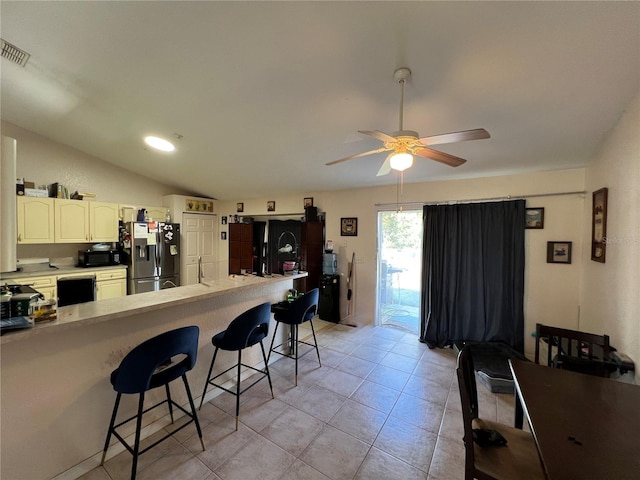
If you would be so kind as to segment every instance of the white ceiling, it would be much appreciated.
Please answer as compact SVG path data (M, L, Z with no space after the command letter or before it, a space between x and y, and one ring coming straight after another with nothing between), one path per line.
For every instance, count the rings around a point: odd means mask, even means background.
M392 79L395 68L406 65L414 72L405 90L404 126L424 136L483 127L491 133L491 139L434 147L469 160L456 169L420 157L405 175L406 182L475 177L586 166L594 156L598 146L640 88L640 2L86 2L1 2L1 37L32 54L25 69L2 59L1 108L2 119L130 170L202 195L225 199L393 184L396 176L375 177L386 155L364 157L327 168L325 162L381 146L377 140L358 134L356 130L379 130L390 133L398 129L399 86ZM182 136L173 155L146 151L141 138L145 135Z

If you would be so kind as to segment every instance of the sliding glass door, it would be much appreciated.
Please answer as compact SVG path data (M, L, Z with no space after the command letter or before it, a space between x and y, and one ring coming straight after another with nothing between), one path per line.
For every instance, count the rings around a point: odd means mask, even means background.
M421 209L396 212L378 212L378 267L376 324L398 327L419 335L419 325L422 255L422 234L423 230Z

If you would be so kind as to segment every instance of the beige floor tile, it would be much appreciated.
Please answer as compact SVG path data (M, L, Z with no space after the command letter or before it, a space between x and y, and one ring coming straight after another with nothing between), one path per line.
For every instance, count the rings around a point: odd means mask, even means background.
M358 343L348 340L344 338L337 338L325 345L325 348L342 353L348 355L352 353L359 345Z
M292 402L293 406L327 423L335 414L346 400L346 397L324 388L314 385L307 389L299 398Z
M79 477L77 480L111 480L111 478L103 467L98 467L94 469Z
M139 472L136 478L139 480L173 480L177 479L186 480L203 480L211 475L211 471L190 452L182 446L178 447L164 455L158 460Z
M391 413L391 415L406 422L437 434L439 431L444 411L444 406L402 393L399 398Z
M434 380L420 375L411 375L403 389L403 393L405 393L445 406L449 393L449 386L444 387Z
M130 478L132 463L132 456L128 451L124 451L105 462L104 467L107 472L113 480L125 480ZM153 463L180 445L178 441L170 437L145 453L139 456L137 470L139 472ZM143 449L167 434L164 430L160 430L146 439L142 440L140 448ZM201 452L201 445L199 448Z
M445 409L444 415L439 434L441 436L455 441L463 439L464 434L464 427L462 414L460 410Z
M411 374L383 365L379 365L367 376L366 380L400 391L403 389Z
M371 346L365 345L359 345L352 353L351 355L372 362L379 363L384 357L388 352Z
M347 357L346 353L342 353L328 348L321 348L320 351L321 359L323 367L326 366L331 367L335 367Z
M295 458L284 450L260 435L256 435L248 442L232 457L219 467L215 469L215 473L224 480L245 480L249 479L272 480L278 479L294 462Z
M357 390L351 395L351 399L359 403L376 409L387 414L390 413L400 395L399 391L384 386L376 383L365 380Z
M429 479L434 480L459 480L464 478L464 469L465 461L464 446L462 440L454 441L443 437L439 437L436 446L431 464L429 470Z
M391 352L404 356L419 360L422 356L426 347L418 342L414 343L407 343L403 340L404 338L404 337L392 348Z
M273 442L291 454L297 457L322 430L324 425L324 422L294 407L288 407L280 416L264 428L260 434Z
M397 354L398 353L389 352L380 362L381 365L387 366L403 372L411 374L418 363L417 359L412 358Z
M369 373L378 365L375 363L352 355L347 357L335 368L338 370L349 373L362 378L366 378Z
M238 431L235 430L235 418L228 415L217 422L213 422L206 426L203 431L203 436L206 450L203 452L197 437L193 436L183 444L191 452L197 455L200 461L213 470L229 459L233 457L240 448L257 435L254 431L249 428L242 423L239 424Z
M334 417L330 420L329 424L369 444L373 444L374 441L387 418L387 414L380 411L348 399Z
M363 378L349 373L337 370L334 370L322 378L317 384L319 386L325 388L341 395L347 397L354 393L364 380Z
M385 424L374 443L375 447L423 471L428 472L437 439L437 434L420 428L393 417L390 417Z
M354 480L402 480L413 479L411 480L427 479L428 474L376 448L372 448L365 459Z
M372 335L372 336L362 341L362 344L377 348L381 350L388 351L392 350L398 342L395 340L381 336Z
M286 403L278 399L273 399L270 397L250 397L241 405L239 419L243 423L252 429L259 432L266 426L281 415L283 411L290 407Z
M326 426L320 434L316 437L299 458L301 460L334 480L348 480L353 478L369 450L369 445L341 431L330 426Z
M299 460L296 460L279 480L330 480L328 477L312 467Z

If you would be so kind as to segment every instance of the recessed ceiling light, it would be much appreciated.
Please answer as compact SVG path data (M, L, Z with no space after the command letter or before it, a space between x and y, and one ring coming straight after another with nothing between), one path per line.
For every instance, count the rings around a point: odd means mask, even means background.
M148 136L143 139L147 145L157 150L165 152L172 152L175 150L175 146L170 142L164 139L158 137L152 136Z

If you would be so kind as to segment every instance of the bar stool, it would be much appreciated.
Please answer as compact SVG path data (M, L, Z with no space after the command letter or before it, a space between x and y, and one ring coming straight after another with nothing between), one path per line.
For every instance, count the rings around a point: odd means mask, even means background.
M238 429L239 417L239 407L240 395L266 377L270 386L272 398L274 397L267 359L262 341L268 334L271 304L267 302L250 309L238 316L230 323L225 331L219 333L212 337L212 343L215 349L203 391L200 407L202 407L208 386L212 385L236 396L236 430ZM211 377L216 357L219 349L238 352L238 359L236 364L215 376ZM265 366L264 370L242 363L242 350L259 343L260 345ZM237 367L237 375L235 391L216 383L214 380ZM241 370L242 366L261 374L259 378L241 391Z
M316 313L319 299L319 289L315 288L293 301L286 310L275 313L274 318L277 322L271 344L269 354L269 359L272 352L286 357L295 359L295 383L296 387L298 383L298 370L299 344L302 343L311 346L315 348L320 366L321 366L321 361L314 328L312 320ZM290 325L291 330L289 339L277 346L273 347L279 323ZM299 339L299 325L309 320L313 336L314 343L312 344ZM288 354L277 350L288 342L290 349Z
M135 480L138 457L191 423L195 423L196 428L203 450L205 450L202 433L186 375L195 365L197 355L199 330L198 326L189 326L169 331L147 340L133 349L124 357L119 366L111 375L111 382L117 395L104 447L101 463L103 466L112 433L133 456L131 479ZM173 407L176 407L191 419L145 449L140 450L140 435L143 415L164 403L168 404L169 412L173 423ZM139 394L138 409L137 414L115 425L117 413L122 394ZM169 383L180 377L182 378L192 412L190 412L171 399ZM165 387L167 399L144 410L145 392L161 386ZM136 421L135 441L132 448L118 432L116 429L135 419Z

